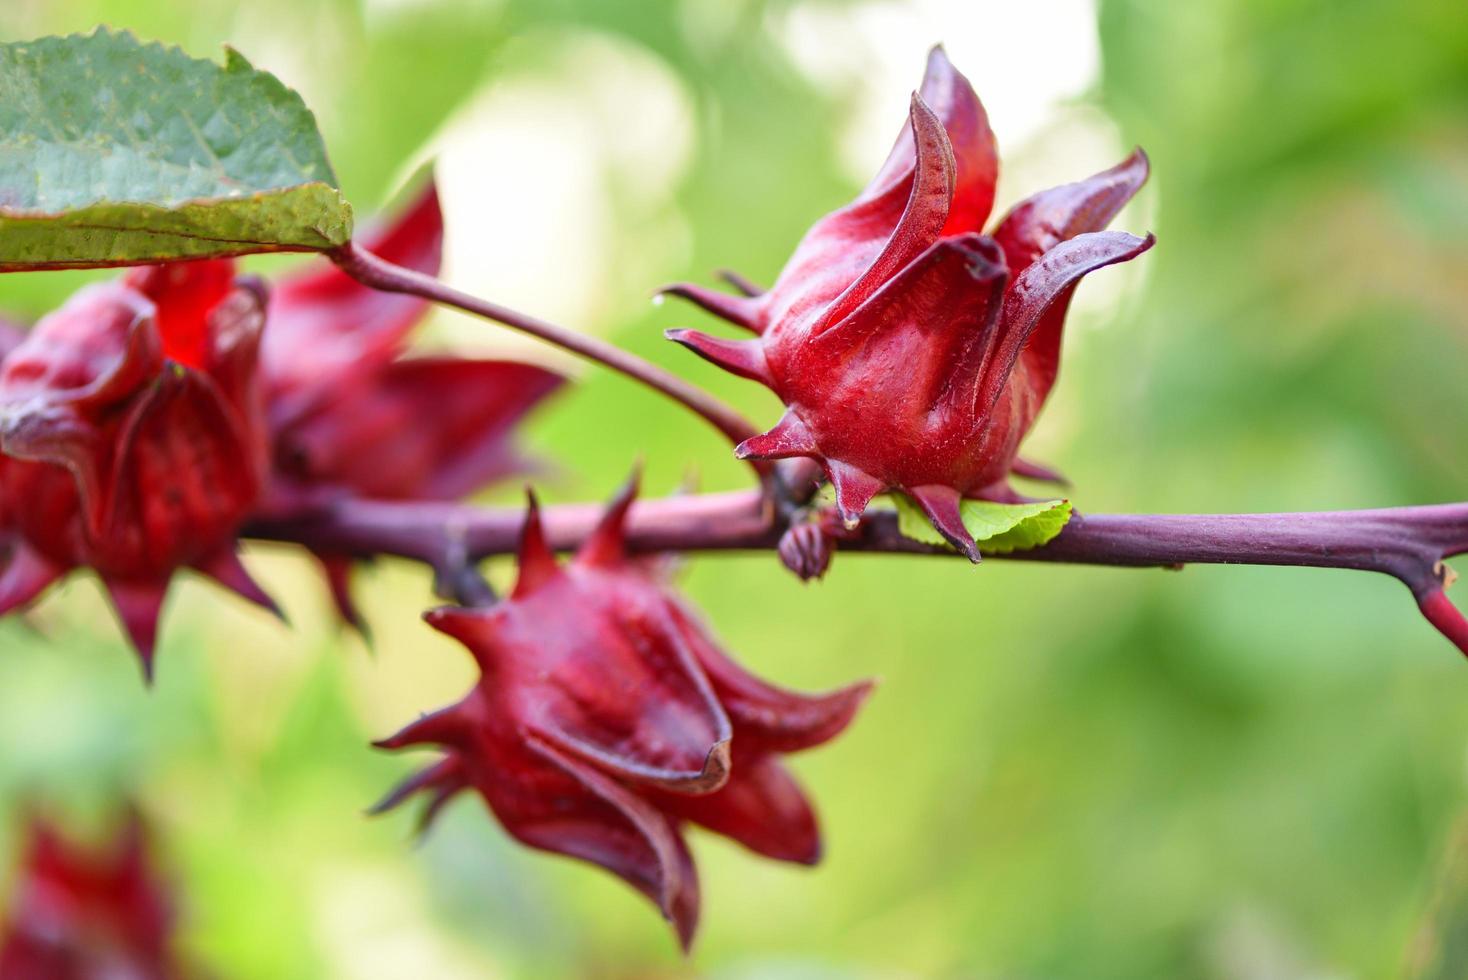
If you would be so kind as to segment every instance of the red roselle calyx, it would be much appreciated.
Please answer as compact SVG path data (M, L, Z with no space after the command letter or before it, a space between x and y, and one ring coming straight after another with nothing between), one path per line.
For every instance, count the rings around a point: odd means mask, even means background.
M987 117L974 91L939 48L932 52L921 91L913 97L909 120L883 168L854 202L824 217L807 233L769 293L731 296L684 283L668 290L758 335L750 341L723 340L690 330L670 330L667 335L727 370L766 385L786 403L786 413L772 430L743 442L735 452L742 458L812 457L823 465L836 490L841 517L856 523L873 495L896 488L911 496L948 540L977 562L979 550L961 521L959 503L963 497L1006 498L1017 449L1054 385L1065 312L1080 277L1101 267L1133 258L1150 247L1153 239L1102 230L1147 177L1147 160L1140 150L1117 166L1083 181L1042 192L1017 205L987 236L981 233L993 203L998 158Z
M0 470L0 494L10 529L10 557L0 576L0 614L25 604L70 568L89 567L97 571L145 665L150 668L158 613L171 576L180 567L193 566L252 600L271 607L270 601L249 578L235 554L235 530L257 502L267 477L268 440L257 374L257 349L264 322L264 291L254 283L235 280L230 263L207 261L134 269L119 280L82 289L65 306L41 320L0 366L0 447L8 457Z
M529 363L445 356L404 357L407 337L427 316L431 304L420 297L371 289L328 264L279 281L271 295L270 321L262 352L279 477L286 483L317 490L333 487L371 499L454 499L525 467L511 440L512 429L528 411L565 381L560 375ZM405 268L436 277L441 264L444 228L437 190L430 181L404 210L362 243L364 248Z
M345 496L383 500L446 500L459 498L529 466L513 443L514 430L523 417L565 382L561 375L537 366L513 361L446 356L404 357L407 337L426 317L431 305L421 297L375 290L323 263L309 271L281 280L272 293L269 322L262 353L275 451L275 507L287 509L302 497ZM430 181L402 211L361 243L364 248L398 265L430 276L439 274L444 231L437 189ZM346 620L364 626L350 598L351 556L322 555L339 609Z
M108 848L96 850L75 846L46 823L33 823L20 870L14 881L0 936L0 976L10 980L176 980L189 975L174 952L175 913L168 887L154 868L141 819L133 816Z
M540 366L451 356L404 358L405 338L427 312L426 300L371 290L330 266L284 278L269 299L256 280L237 279L233 261L215 260L133 268L118 281L85 289L21 340L11 328L0 332L0 615L27 604L70 568L91 566L100 576L149 671L160 609L172 572L187 565L202 570L253 601L274 608L234 555L236 531L247 516L311 505L323 497L357 496L378 499L445 499L461 496L526 465L510 439L517 421L564 380ZM430 183L397 219L365 242L408 268L437 272L444 232L437 194ZM322 555L342 614L361 625L349 597L350 556Z
M844 729L871 688L867 682L813 697L773 687L741 669L718 648L691 611L656 579L647 562L629 560L623 549L624 522L636 488L629 484L573 560L561 567L546 545L533 497L523 530L517 583L511 597L487 609L442 608L427 614L429 623L466 644L483 672L482 681L459 704L424 717L378 745L391 749L431 743L447 750L443 760L409 779L380 805L384 810L421 791L431 797L425 823L455 794L468 788L479 792L510 834L531 846L603 865L649 897L669 920L686 948L696 928L699 904L697 876L680 829L689 821L729 836L762 856L808 864L819 860L821 845L815 814L778 757L823 743Z

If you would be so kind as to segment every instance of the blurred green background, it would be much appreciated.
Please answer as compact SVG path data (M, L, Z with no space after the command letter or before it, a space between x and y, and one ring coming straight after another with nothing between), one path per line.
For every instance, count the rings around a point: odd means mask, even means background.
M186 948L224 978L591 977L1373 978L1401 975L1468 789L1468 669L1392 581L1346 572L1197 567L1174 573L839 556L826 582L804 588L769 556L695 559L683 580L731 651L760 674L818 689L875 674L883 686L848 735L794 763L824 812L828 858L816 871L781 868L695 832L706 910L700 943L687 963L644 900L601 872L511 846L475 799L460 799L424 844L413 847L409 813L368 821L362 809L418 760L372 753L365 743L460 695L473 677L467 656L416 619L431 600L423 571L388 561L363 576L361 597L376 634L374 652L335 629L311 567L286 549L257 548L249 558L296 624L289 630L192 581L172 594L156 689L146 692L92 582L79 578L0 632L0 846L13 849L17 808L39 798L85 826L129 793L153 816L184 899ZM705 320L693 310L647 303L654 286L729 266L768 282L810 220L844 201L882 159L931 43L942 40L989 104L1004 156L1000 204L1111 164L1136 142L1152 154L1154 182L1117 225L1159 234L1156 251L1087 282L1069 328L1066 368L1029 451L1066 471L1081 509L1140 511L1331 509L1463 499L1468 468L1468 16L1442 0L921 0L862 3L780 0L4 0L0 37L12 39L110 24L212 56L226 40L300 89L319 115L346 193L370 211L428 157L438 157L450 224L450 278L461 285L616 339L773 422L773 399L660 341L661 328ZM527 441L556 466L542 484L551 501L606 496L640 453L654 493L696 474L703 488L735 487L745 477L707 430L618 378L573 366L584 382L537 418ZM0 281L0 306L35 315L61 299L79 277L59 274ZM424 344L505 345L495 329L444 313L425 331Z

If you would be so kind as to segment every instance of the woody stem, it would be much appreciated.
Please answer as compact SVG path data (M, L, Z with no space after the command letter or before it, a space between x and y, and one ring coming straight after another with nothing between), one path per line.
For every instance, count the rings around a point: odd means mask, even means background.
M1336 512L1200 515L1079 514L1046 546L990 558L1128 567L1177 567L1194 563L1300 566L1380 572L1396 578L1411 590L1424 616L1464 653L1468 655L1468 621L1443 593L1453 576L1442 561L1468 551L1468 502L1439 505ZM475 559L515 552L524 515L520 508L490 508L448 503L343 501L321 509L254 523L246 536L304 544L319 552L347 556L391 555L426 561L441 569L449 553ZM777 545L786 520L759 490L641 500L631 509L625 537L633 552L769 550ZM957 557L954 552L903 537L892 512L871 511L840 550ZM599 504L574 504L544 508L542 518L549 542L561 551L575 548L587 537L602 512Z
M459 291L428 275L399 266L349 242L329 252L332 261L348 275L367 286L381 291L411 294L497 322L605 366L662 393L704 419L735 445L757 434L761 431L736 411L707 392L677 376L613 344ZM772 469L767 461L749 460L750 464L763 479Z

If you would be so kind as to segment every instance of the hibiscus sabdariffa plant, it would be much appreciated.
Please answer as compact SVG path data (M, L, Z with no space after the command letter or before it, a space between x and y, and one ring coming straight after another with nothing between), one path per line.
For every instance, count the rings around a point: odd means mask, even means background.
M669 330L668 336L728 370L767 385L789 406L776 427L735 447L740 459L817 459L830 479L842 521L854 527L875 495L899 488L917 503L945 539L977 563L980 551L960 512L963 497L1016 500L1007 483L1018 449L1054 384L1066 309L1079 279L1100 267L1133 258L1151 246L1153 238L1101 231L1144 182L1148 163L1140 150L1119 166L1080 183L1047 191L1020 204L989 236L980 233L993 203L998 166L995 141L979 98L940 48L933 51L921 90L913 95L910 117L885 165L855 201L815 223L769 292L743 298L718 295L685 283L670 290L759 335L756 340L726 341L686 329Z
M232 51L222 66L104 30L0 47L0 270L130 266L116 280L88 287L29 329L0 325L0 614L26 607L62 574L85 567L98 574L149 671L160 607L174 573L195 568L255 602L272 605L235 555L240 538L295 542L320 560L343 618L365 629L348 584L354 562L391 555L427 563L447 604L426 619L469 649L482 676L460 703L421 716L380 747L431 747L439 757L390 793L382 809L425 794L426 821L457 794L474 792L518 841L603 866L649 897L689 945L700 903L685 827L699 824L774 859L814 864L822 850L814 809L780 760L839 735L870 692L863 682L822 696L792 693L746 673L668 581L658 554L752 550L772 552L804 579L826 574L835 551L981 557L1131 566L1226 562L1349 568L1388 573L1409 587L1428 622L1468 653L1468 622L1446 597L1447 558L1468 551L1468 503L1351 512L1247 515L1075 514L1069 500L1028 500L1009 487L1010 475L1057 482L1054 471L1017 455L1056 381L1066 309L1082 277L1150 249L1153 238L1105 229L1148 176L1141 150L1105 172L1031 196L989 226L998 161L986 114L968 82L937 49L891 155L854 202L816 221L768 292L732 276L737 295L683 283L668 289L754 335L740 340L675 328L669 337L780 396L785 414L765 429L677 375L605 342L449 288L438 280L443 217L431 182L377 229L357 237L312 118L297 95ZM412 353L407 337L433 302L459 308L565 348L652 388L707 421L752 468L748 489L636 501L633 483L611 503L499 509L464 504L461 498L525 467L512 442L516 422L565 382L531 364ZM329 259L270 283L240 273L233 257L271 251L315 252ZM518 556L517 584L501 598L479 574L478 562L499 553Z
M569 565L559 566L545 539L536 502L532 496L518 552L519 578L510 596L485 608L446 607L426 614L427 622L465 644L484 673L481 681L461 703L422 718L380 745L389 748L432 743L448 750L444 759L405 782L383 805L394 805L413 792L430 793L429 818L456 792L472 788L483 797L510 833L526 844L599 863L653 899L687 946L697 923L699 895L694 866L678 828L687 820L731 837L759 855L813 865L822 851L814 812L777 757L824 743L845 728L871 688L865 683L822 696L804 696L774 687L744 671L718 648L690 608L665 588L656 564L630 557L624 548L625 521L637 488L634 481L616 498Z

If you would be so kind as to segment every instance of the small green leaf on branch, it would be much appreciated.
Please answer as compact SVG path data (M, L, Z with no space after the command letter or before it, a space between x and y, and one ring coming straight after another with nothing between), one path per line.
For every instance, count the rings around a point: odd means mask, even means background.
M1039 547L1047 543L1060 533L1072 516L1072 505L1068 499L1015 504L998 503L984 500L964 500L959 504L964 525L984 552L999 554ZM906 537L926 544L947 546L945 539L937 532L921 509L904 494L894 493L890 497L896 505L899 532Z

